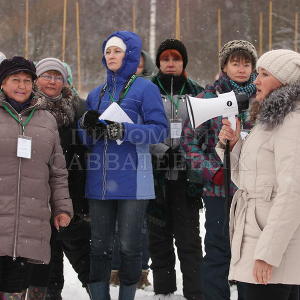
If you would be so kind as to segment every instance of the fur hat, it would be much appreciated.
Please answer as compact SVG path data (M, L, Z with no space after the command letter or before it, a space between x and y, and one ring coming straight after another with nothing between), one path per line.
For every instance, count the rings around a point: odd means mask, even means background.
M245 40L234 40L227 42L222 48L219 53L219 61L221 69L222 71L228 58L231 54L233 52L236 50L244 50L248 52L252 56L254 64L254 68L257 60L257 52L253 44Z
M164 41L163 41L158 48L156 56L156 65L159 69L160 67L160 56L163 51L170 49L174 49L178 51L181 55L183 60L183 69L185 69L188 62L188 58L187 51L185 46L180 40L174 39L168 39Z
M27 60L23 57L19 56L14 56L13 58L9 59L5 59L1 62L0 67L0 85L1 85L4 79L8 76L16 73L23 72L27 73L31 75L34 81L37 77L36 73L36 69L33 62L29 60Z
M66 68L60 60L56 58L49 57L41 60L36 64L36 70L37 76L39 76L48 71L55 70L53 71L58 71L63 76L65 84L66 82L67 84L67 76L68 76Z
M294 51L285 49L280 49L276 50L272 50L265 53L258 59L257 64L257 68L263 68L269 72L283 84L292 84L300 80L300 54Z

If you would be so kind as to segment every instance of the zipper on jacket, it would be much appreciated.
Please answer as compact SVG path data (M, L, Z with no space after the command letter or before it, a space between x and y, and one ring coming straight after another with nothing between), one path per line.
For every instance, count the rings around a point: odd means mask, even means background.
M13 255L13 260L16 260L17 254L17 249L18 231L19 223L20 205L20 192L21 174L21 158L19 158L18 171L17 190L16 207L15 216L15 225L14 236ZM23 136L24 132L24 125L23 127L20 123L19 126L21 126L21 133ZM20 114L18 114L19 119L22 123L22 115Z
M102 189L102 200L104 200L106 192L107 186L107 176L106 161L108 145L108 139L105 135L104 139L104 143L103 160L103 172Z
M16 260L17 256L17 250L18 230L19 225L20 203L20 194L21 174L21 162L22 162L21 158L19 158L18 171L17 190L16 204L15 215L16 216L15 221L14 237L13 252L13 260ZM39 105L37 103L34 105L26 109L19 114L9 103L7 103L15 113L18 117L21 122L23 122L22 119L22 115L24 112L32 110L35 107ZM24 130L25 130L24 126L19 123L19 125L21 128L21 135L24 135Z

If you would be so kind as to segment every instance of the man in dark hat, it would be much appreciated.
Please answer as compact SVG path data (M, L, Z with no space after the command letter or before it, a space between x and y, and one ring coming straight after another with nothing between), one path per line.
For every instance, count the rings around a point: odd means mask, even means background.
M202 259L201 240L199 234L199 210L201 206L201 184L189 176L189 168L181 152L181 141L184 136L181 129L186 121L188 115L183 95L188 94L194 96L204 89L196 83L187 77L186 68L188 61L187 51L183 43L175 39L167 39L158 48L156 59L156 64L159 70L158 74L151 79L159 88L162 95L164 107L169 120L170 130L170 135L163 143L150 146L155 168L154 173L156 193L156 200L149 203L149 247L152 264L154 291L157 299L178 299L199 300L203 298L200 284L200 266ZM170 297L176 290L175 252L173 240L175 240L183 278L183 291L184 297L177 295Z

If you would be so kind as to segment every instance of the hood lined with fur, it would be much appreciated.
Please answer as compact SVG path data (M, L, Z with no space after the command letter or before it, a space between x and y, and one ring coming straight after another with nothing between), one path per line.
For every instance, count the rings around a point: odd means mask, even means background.
M286 85L279 88L272 92L262 103L260 112L258 118L258 124L262 125L266 130L271 130L278 126L282 124L286 116L290 113L300 109L300 82L290 85Z

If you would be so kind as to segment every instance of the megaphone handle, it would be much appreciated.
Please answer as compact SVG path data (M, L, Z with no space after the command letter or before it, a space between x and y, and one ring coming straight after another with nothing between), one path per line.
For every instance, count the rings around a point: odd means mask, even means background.
M235 132L236 128L236 120L235 116L229 116L228 119L229 120L231 124L231 127Z

